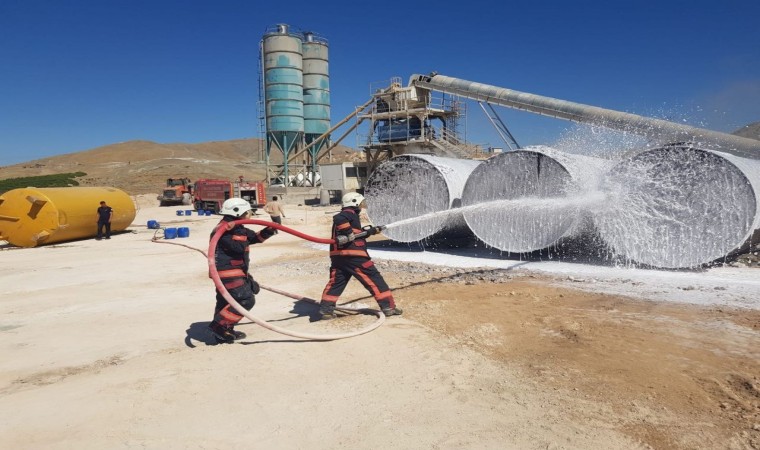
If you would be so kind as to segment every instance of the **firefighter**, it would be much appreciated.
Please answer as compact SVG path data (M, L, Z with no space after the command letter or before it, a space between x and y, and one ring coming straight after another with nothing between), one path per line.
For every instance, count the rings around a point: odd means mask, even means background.
M333 217L332 238L335 242L330 247L330 253L331 263L329 280L323 292L320 304L320 315L322 319L331 319L336 317L335 306L346 285L352 276L359 280L366 289L372 294L385 316L401 315L402 311L396 305L391 291L366 251L366 239L362 237L357 238L356 235L363 232L369 237L379 232L380 228L372 226L362 227L359 216L361 209L366 207L365 199L361 194L353 192L342 196L342 210ZM338 240L346 242L338 245Z
M223 233L217 243L215 255L215 267L223 284L231 296L246 310L251 310L255 303L255 296L260 290L259 286L249 272L249 246L253 244L262 243L273 235L274 230L268 226L257 233L240 224L232 226L230 222L240 219L249 219L252 213L250 202L240 198L230 198L224 202L220 211L223 217L217 227L225 227L227 231ZM245 333L238 331L233 328L243 317L232 307L217 289L216 294L216 305L213 320L208 327L218 343L229 343L246 337ZM215 228L212 237L216 232L218 228Z

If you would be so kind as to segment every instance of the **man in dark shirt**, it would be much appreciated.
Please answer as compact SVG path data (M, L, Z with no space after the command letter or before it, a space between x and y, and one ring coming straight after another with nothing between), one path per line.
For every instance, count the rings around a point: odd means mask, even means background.
M105 201L101 201L100 206L97 210L98 219L97 222L98 226L97 231L97 235L96 239L100 241L103 237L103 228L105 228L105 239L110 239L111 233L111 222L113 211L111 207L107 205Z

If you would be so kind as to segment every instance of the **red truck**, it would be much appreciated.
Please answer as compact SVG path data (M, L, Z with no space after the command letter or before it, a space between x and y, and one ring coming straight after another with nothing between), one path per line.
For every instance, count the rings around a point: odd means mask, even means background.
M267 203L265 185L263 182L255 182L245 181L243 176L240 176L238 180L234 184L234 196L247 200L251 205L253 212L262 207Z
M200 179L195 182L193 191L194 199L193 203L196 210L210 210L216 213L220 211L224 201L234 196L234 192L232 184L229 180L213 179Z

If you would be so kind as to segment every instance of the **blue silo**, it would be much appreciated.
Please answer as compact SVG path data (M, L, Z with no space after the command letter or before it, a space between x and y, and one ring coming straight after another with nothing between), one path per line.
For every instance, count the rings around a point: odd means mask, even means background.
M300 33L291 33L288 25L280 24L264 35L261 46L261 52L263 63L267 156L267 163L273 147L279 148L283 154L283 180L287 185L288 175L288 158L290 153L302 147L304 136L304 110L302 42Z
M304 124L304 136L306 145L310 144L330 129L330 100L328 58L328 45L327 40L317 36L311 32L304 32L302 47L303 75ZM311 171L315 174L317 156L322 148L328 143L329 136L309 148L312 165Z

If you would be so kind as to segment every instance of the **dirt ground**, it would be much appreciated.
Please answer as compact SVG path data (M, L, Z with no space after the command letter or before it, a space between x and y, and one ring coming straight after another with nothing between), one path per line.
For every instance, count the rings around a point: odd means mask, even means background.
M0 282L0 440L6 448L162 448L461 449L642 449L760 449L760 310L699 306L612 295L560 286L553 276L528 270L464 269L385 260L376 261L405 313L360 336L328 342L304 341L275 333L249 322L239 326L249 337L234 345L214 345L206 330L213 306L213 290L204 256L188 247L204 250L216 217L176 217L173 208L157 208L144 196L134 225L109 241L84 240L31 249L2 248ZM324 251L283 232L252 248L255 276L262 284L317 299L327 279L328 260ZM371 316L351 315L329 322L315 321L315 306L263 290L252 313L274 325L308 333L340 333L360 329L376 320ZM328 236L331 209L289 207L284 224L318 237ZM189 226L190 238L152 242L155 232L143 226L150 218L168 226ZM376 306L355 280L342 298L353 305Z

